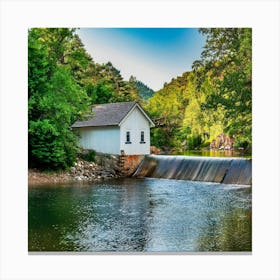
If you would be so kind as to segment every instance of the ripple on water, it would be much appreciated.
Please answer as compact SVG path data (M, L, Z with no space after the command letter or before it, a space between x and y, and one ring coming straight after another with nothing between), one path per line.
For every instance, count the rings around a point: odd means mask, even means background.
M211 183L155 179L132 179L113 180L98 184L90 185L84 188L77 187L61 188L35 188L29 189L28 245L30 251L86 251L90 252L109 251L165 252L224 251L251 251L251 187Z

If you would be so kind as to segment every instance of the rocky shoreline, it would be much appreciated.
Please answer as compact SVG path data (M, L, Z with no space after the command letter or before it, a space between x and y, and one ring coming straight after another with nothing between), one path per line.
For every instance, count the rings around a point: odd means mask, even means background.
M103 166L96 164L98 163L83 161L85 160L78 160L70 170L66 171L53 173L43 172L36 169L28 169L28 184L31 185L54 184L79 183L87 183L100 181L108 179L117 178L121 177L121 174L117 168L113 168L107 165Z

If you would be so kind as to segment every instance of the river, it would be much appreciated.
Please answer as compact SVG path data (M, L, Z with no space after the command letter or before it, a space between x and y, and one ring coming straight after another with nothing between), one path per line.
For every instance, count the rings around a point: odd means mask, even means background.
M179 153L177 152L173 154L176 155L194 156L213 157L231 157L248 158L252 158L252 154L250 153L245 153L241 150L242 151L236 150L186 150L186 151Z
M251 251L251 187L247 186L162 179L146 179L126 178L106 181L89 185L53 186L37 186L29 187L28 198L28 250L34 252L66 252L198 252L210 252L221 251L225 252L242 251Z

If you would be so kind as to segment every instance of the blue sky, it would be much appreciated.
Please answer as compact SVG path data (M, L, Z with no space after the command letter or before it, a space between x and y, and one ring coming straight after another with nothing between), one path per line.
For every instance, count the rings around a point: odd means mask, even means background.
M184 72L190 70L193 61L199 58L205 43L205 38L200 34L196 28L80 28L77 32L89 54L92 56L94 61L100 63L105 63L109 61L120 71L125 80L128 80L131 75L135 76L139 80L146 84L154 90L158 90L162 88L164 83L169 81L173 78L179 76Z

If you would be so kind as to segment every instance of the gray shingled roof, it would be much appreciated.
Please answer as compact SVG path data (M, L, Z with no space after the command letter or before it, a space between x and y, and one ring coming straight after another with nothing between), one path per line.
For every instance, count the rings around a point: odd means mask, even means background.
M122 103L118 103L98 104L93 106L93 109L94 115L87 120L83 121L79 121L75 122L72 126L73 128L84 127L108 126L117 125L121 122L124 117L126 116L136 103L137 102L120 102Z

